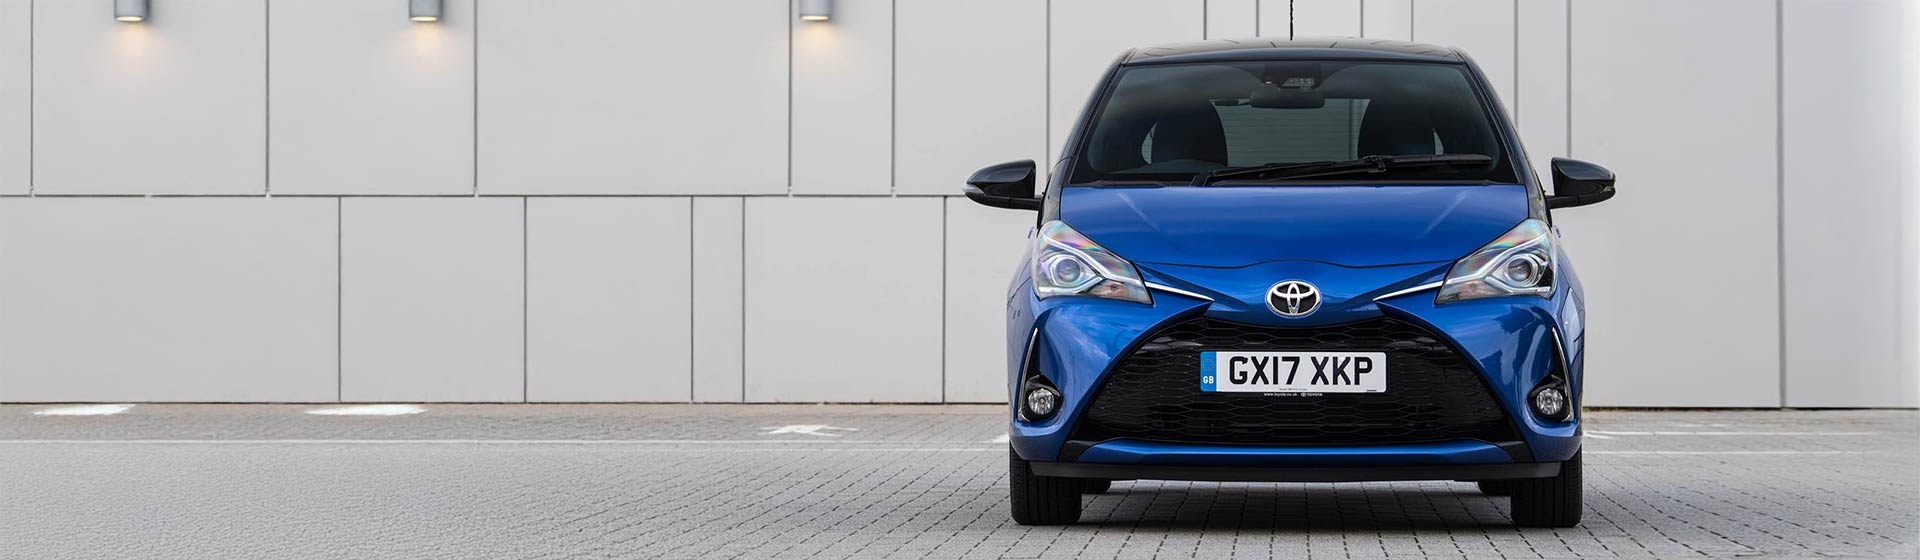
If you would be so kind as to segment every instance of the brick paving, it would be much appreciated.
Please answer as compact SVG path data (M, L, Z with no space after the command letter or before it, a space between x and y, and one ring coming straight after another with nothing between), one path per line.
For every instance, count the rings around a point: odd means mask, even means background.
M1345 558L1920 558L1920 414L1913 411L1596 411L1589 414L1587 513L1574 530L1515 529L1506 524L1505 499L1484 497L1466 483L1255 484L1140 481L1116 483L1110 493L1089 497L1082 523L1067 527L1020 527L1007 517L1002 406L635 405L427 405L426 413L385 417L312 416L293 405L143 405L114 416L36 416L48 406L0 406L0 558L1219 558L1234 557Z

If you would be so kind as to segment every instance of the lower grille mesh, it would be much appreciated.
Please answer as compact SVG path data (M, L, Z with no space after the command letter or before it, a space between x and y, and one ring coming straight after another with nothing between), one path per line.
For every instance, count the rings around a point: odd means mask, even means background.
M1125 358L1095 394L1072 439L1094 441L1123 437L1182 443L1316 445L1409 443L1474 438L1497 442L1518 440L1487 386L1455 350L1429 332L1413 324L1389 318L1326 327L1284 328L1237 324L1202 317L1166 328ZM1325 394L1318 396L1269 396L1253 393L1206 393L1200 391L1200 354L1202 350L1322 350L1387 351L1387 392L1368 394Z

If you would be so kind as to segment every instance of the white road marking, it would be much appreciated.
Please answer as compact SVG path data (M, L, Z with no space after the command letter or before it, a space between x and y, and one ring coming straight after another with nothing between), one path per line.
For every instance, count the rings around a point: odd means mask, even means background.
M214 446L264 446L279 445L302 446L349 446L372 447L416 445L454 444L488 448L532 446L590 447L615 447L624 446L647 452L705 453L714 452L760 453L781 452L894 452L898 453L967 452L1004 453L1006 447L975 447L965 446L931 447L942 442L867 442L863 444L845 445L849 440L815 442L643 440L0 440L0 447L11 445L39 446L70 445L136 446L140 445L183 446L209 445ZM753 445L768 443L833 443L842 445ZM734 445L676 445L684 443ZM874 445L884 443L898 443L911 445Z
M395 416L416 414L425 412L425 408L417 405L397 404L375 404L332 407L312 409L305 411L305 414L329 416Z
M1784 450L1778 451L1769 450L1765 451L1589 451L1585 453L1604 455L1845 455L1876 454L1876 451L1790 451Z
M1603 435L1599 435L1593 432L1587 432L1583 434L1583 437L1606 440L1612 440L1617 438L1609 436Z
M776 427L764 427L760 429L769 430L761 435L796 434L801 434L826 437L841 437L842 433L830 433L834 432L845 432L858 431L858 428L847 428L824 425L789 425Z
M216 445L220 446L275 445L322 446L326 445L363 446L444 445L503 446L629 446L645 448L650 452L776 452L780 451L943 452L1005 452L1005 447L972 447L963 445L934 447L948 442L864 440L792 440L770 441L736 440L553 440L419 439L374 440L362 439L192 440L100 440L51 439L47 440L0 440L0 446L15 445L33 446L52 445ZM1804 451L1782 450L1734 451L1615 451L1587 450L1586 454L1631 456L1798 455L1864 455L1881 453L1877 451Z
M126 445L154 444L169 445L285 444L298 445L342 444L357 445L432 444L557 445L753 445L838 447L850 445L893 446L960 444L965 442L909 441L881 440L688 440L666 439L627 440L485 439L247 439L225 440L141 439L89 440L85 439L22 439L18 440L0 440L0 444L93 444Z
M1862 436L1879 435L1879 432L1800 432L1792 431L1770 432L1709 431L1589 431L1588 434L1599 434L1615 436L1646 436L1650 435L1659 436Z
M1002 434L990 440L986 443L992 443L1001 444L1010 443L1010 434Z
M134 404L98 404L92 405L66 406L42 409L32 413L37 416L100 416L120 414L134 407Z

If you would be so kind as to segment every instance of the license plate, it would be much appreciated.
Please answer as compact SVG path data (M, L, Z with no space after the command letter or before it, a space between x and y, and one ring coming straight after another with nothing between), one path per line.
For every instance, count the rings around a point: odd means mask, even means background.
M1385 352L1241 351L1207 351L1201 353L1201 391L1206 392L1294 393L1383 393L1386 389L1387 361Z

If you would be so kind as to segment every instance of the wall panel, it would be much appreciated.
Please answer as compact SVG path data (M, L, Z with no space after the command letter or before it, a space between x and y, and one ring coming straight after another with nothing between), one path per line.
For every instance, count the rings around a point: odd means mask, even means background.
M831 22L807 22L792 18L792 192L802 194L888 194L892 191L894 0L838 0Z
M274 193L365 194L471 194L474 163L474 0L444 0L442 20L431 24L414 23L391 0L274 0L270 16L270 188Z
M86 401L317 402L336 400L337 202L329 199L201 198L91 198L43 197L0 199L0 287L0 402Z
M967 2L902 2L897 5L898 44L897 87L896 191L900 194L956 195L966 179L979 167L1018 159L1046 160L1047 148L1046 3L1023 0L978 0ZM996 29L993 40L980 40L980 29Z
M1291 0L1293 38L1322 37L1357 37L1361 35L1362 2L1354 0ZM1276 17L1289 11L1288 0L1263 0L1263 34L1269 36L1286 37L1288 32L1285 19L1278 20L1278 25L1266 25Z
M683 402L691 399L692 304L688 296L692 287L692 202L689 198L661 197L624 198L552 197L527 200L527 400L534 402L622 401L627 402Z
M466 402L518 402L524 400L524 201L516 198L345 198L341 205L341 395L345 401Z
M22 194L30 191L31 123L31 0L7 0L0 2L0 194Z
M1551 188L1550 158L1568 156L1568 22L1567 0L1543 0L1520 3L1515 16L1518 22L1515 95L1506 105L1513 115L1536 173Z
M1776 406L1781 403L1778 256L1778 198L1774 13L1742 1L1576 0L1572 7L1572 155L1612 168L1620 178L1620 195L1603 205L1558 211L1554 214L1584 281L1589 302L1588 405L1665 406ZM1675 279L1698 279L1702 289L1675 288ZM1714 33L1702 34L1696 22L1713 21ZM1645 84L1686 84L1684 91Z
M1362 35L1366 37L1408 41L1413 41L1414 6L1412 0L1371 0L1363 3L1362 26Z
M172 0L155 3L150 20L135 25L114 20L111 4L90 0L34 0L34 174L39 194L259 194L265 191L266 91L266 0Z
M745 206L745 399L755 402L817 402L821 401L936 402L941 398L941 272L942 199L933 198L751 198Z
M985 207L962 197L946 198L944 321L945 401L950 402L1005 402L1007 398L1006 306L1009 288L1037 219L1034 212Z
M744 199L737 197L699 197L693 199L693 283L692 288L694 352L692 365L693 398L700 402L739 402L744 400L743 373L744 285L743 269Z
M479 186L482 193L537 194L718 194L785 193L788 185L789 3L778 0L714 2L634 2L626 0L568 0L563 10L545 0L496 0L479 8L478 86Z
M1900 231L1904 209L1893 202L1916 193L1897 165L1884 164L1914 156L1916 147L1888 120L1920 95L1888 68L1900 68L1901 26L1899 0L1788 0L1784 5L1783 31L1784 231L1784 315L1786 334L1786 405L1796 407L1911 406L1919 404L1915 372L1903 369L1900 359L1906 309L1892 303L1913 285L1902 285L1901 260L1901 241L1897 236L1868 233ZM1835 100L1835 84L1844 84L1849 93L1843 103Z
M1050 21L1048 148L1050 157L1040 165L1040 169L1049 169L1089 97L1111 63L1129 49L1157 44L1201 40L1204 35L1204 0L1052 0Z
M1205 39L1231 39L1255 37L1259 35L1259 0L1205 0L1206 14Z

